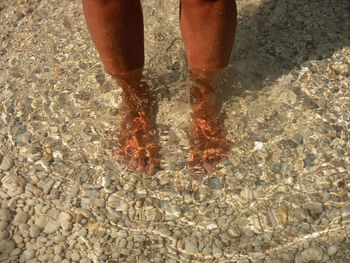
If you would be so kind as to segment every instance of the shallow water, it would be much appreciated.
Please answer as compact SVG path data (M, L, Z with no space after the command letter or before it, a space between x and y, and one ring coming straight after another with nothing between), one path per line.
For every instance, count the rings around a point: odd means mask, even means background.
M224 100L225 123L228 139L233 142L232 153L221 169L199 181L191 180L188 168L190 109L189 92L191 87L178 22L178 1L158 1L144 0L143 5L145 20L145 39L146 55L145 78L158 102L156 121L161 149L161 170L153 177L143 177L113 162L113 151L119 122L120 90L114 80L104 73L87 31L79 2L57 1L50 5L44 2L24 2L15 8L7 2L2 3L5 23L0 29L7 34L3 40L0 81L0 156L11 156L15 165L9 170L0 172L3 202L12 198L26 203L27 198L47 204L51 209L72 213L74 222L89 231L79 251L97 262L107 262L100 255L107 255L109 260L123 260L134 254L140 263L145 258L154 262L238 262L270 262L274 259L284 262L320 261L345 262L350 257L349 222L350 160L349 137L350 99L349 95L350 35L349 1L308 1L301 5L298 1L238 1L239 21L231 64L218 82L218 88ZM25 132L32 134L30 140L24 144L18 142L18 136ZM12 188L24 190L17 195L7 194ZM327 253L331 244L337 247L337 254ZM43 186L53 179L54 183L47 192ZM95 205L98 199L105 200L105 206ZM130 247L120 245L131 240L134 245ZM14 227L8 239L18 230ZM35 186L30 192L28 185Z

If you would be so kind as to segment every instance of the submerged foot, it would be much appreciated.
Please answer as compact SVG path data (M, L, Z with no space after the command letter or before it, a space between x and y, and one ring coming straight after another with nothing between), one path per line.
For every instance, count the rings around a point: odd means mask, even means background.
M123 86L123 99L120 111L122 120L119 129L117 136L117 148L114 152L114 157L117 162L126 166L131 170L150 175L155 174L159 165L160 160L159 155L159 148L156 142L156 133L155 124L152 113L152 104L147 84L143 82L137 82L137 84Z
M213 84L197 83L191 88L190 95L190 99L192 111L192 120L190 126L190 160L189 167L193 172L192 176L200 177L205 174L213 172L217 169L217 164L226 159L231 150L231 143L226 138L226 131L224 125L224 115L220 113L221 109L221 105L215 94Z

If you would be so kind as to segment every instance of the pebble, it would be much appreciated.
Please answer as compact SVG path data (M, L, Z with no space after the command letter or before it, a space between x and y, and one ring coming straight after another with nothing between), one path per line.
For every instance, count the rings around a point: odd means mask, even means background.
M337 247L334 245L332 245L328 247L327 252L328 255L331 256L337 253Z
M32 250L24 250L20 258L20 260L25 261L27 261L34 258L35 254L36 253Z
M304 205L305 208L309 210L311 214L318 215L316 214L321 214L323 210L323 206L322 203L314 202L309 202Z
M1 208L0 211L0 221L4 221L6 222L11 220L11 213L9 209L5 208Z
M186 252L191 253L197 253L199 252L198 249L197 245L192 242L188 239L186 239L185 242L185 248Z
M21 212L18 212L15 216L13 221L13 225L18 226L22 224L25 224L27 221L29 217L29 216L27 212L19 211Z
M35 238L39 236L41 232L40 228L34 225L35 226L31 226L29 230L30 236L33 238Z
M323 252L321 248L315 247L316 248L311 248L305 249L305 250L301 252L301 255L303 262L310 262L314 261L317 262L321 261L321 260L323 256Z
M0 221L0 231L6 230L8 225L8 222L4 221Z
M57 219L57 221L49 221L46 225L43 231L43 232L47 234L51 234L55 232L59 229L60 225L60 223Z
M0 258L10 254L15 248L16 246L14 241L12 240L10 240L0 239Z
M25 133L22 133L16 136L16 143L20 145L25 145L29 143L31 138L31 133L27 132L23 132Z
M80 260L80 256L77 252L73 252L71 256L71 259L74 261L79 261Z
M6 156L4 156L0 165L0 170L7 171L13 166L13 161L10 157Z
M36 217L35 221L35 225L41 229L45 228L47 221L48 220L46 216L42 215L38 217Z
M19 244L23 242L23 237L20 235L16 234L13 236L13 240L18 244Z
M63 245L62 244L58 244L54 246L54 254L58 255L59 253L60 255L63 250Z
M166 216L173 218L178 218L182 215L182 211L181 208L175 205L174 205L170 202L164 202L163 204L163 208L165 211Z
M343 221L350 221L350 203L346 203L348 204L344 204L341 209L342 217Z

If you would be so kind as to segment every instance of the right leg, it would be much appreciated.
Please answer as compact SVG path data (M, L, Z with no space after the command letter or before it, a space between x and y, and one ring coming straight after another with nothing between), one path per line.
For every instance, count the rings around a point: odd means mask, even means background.
M154 123L152 117L152 108L148 85L141 81L142 74L142 70L144 63L144 39L142 10L140 0L82 0L84 13L87 24L90 34L104 66L105 70L115 78L123 90L123 101L120 111L122 120L117 137L118 148L115 152L115 157L118 162L127 165L130 169L151 175L155 173L155 168L159 165L158 148L155 141Z

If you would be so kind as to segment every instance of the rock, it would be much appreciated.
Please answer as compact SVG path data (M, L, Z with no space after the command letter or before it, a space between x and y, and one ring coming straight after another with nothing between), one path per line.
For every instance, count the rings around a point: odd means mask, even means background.
M13 166L13 161L10 157L6 156L4 156L0 165L0 170L7 171Z
M222 179L219 177L213 177L209 179L208 182L208 186L212 189L221 189L222 187Z
M195 244L189 240L187 240L189 239L185 240L185 248L186 252L193 254L191 253L196 253L200 252L198 250L197 244Z
M249 187L247 187L243 189L240 194L242 198L249 200L252 200L253 198L253 192L251 188Z
M58 255L61 254L62 250L63 252L63 248L62 244L57 244L56 246L55 244L54 250L54 254Z
M214 247L212 251L213 256L216 258L220 258L222 255L222 250L220 248L216 247Z
M71 256L71 259L74 261L79 261L80 260L80 256L77 252L73 252Z
M35 238L39 236L41 232L40 228L34 225L35 226L31 226L29 230L30 236L33 238Z
M181 208L169 202L164 202L163 204L163 208L165 211L166 216L173 218L178 218L182 215L182 211Z
M13 236L13 240L18 244L19 244L23 242L23 237L20 235L16 234Z
M41 229L45 228L47 221L48 220L46 216L42 215L38 217L35 220L35 225Z
M55 232L59 229L60 225L59 221L49 221L46 225L43 231L43 232L47 234L51 234Z
M348 221L350 221L350 203L346 203L348 204L344 204L341 209L342 218L343 222Z
M13 225L18 226L22 224L25 224L27 221L29 217L28 213L26 212L22 212L22 211L15 215L13 222Z
M314 261L317 262L321 261L321 260L323 256L323 252L320 248L316 247L317 248L311 248L305 249L305 250L301 252L301 255L303 262L310 262Z
M342 61L338 61L336 62L332 65L331 66L333 70L334 70L336 74L344 75L344 76L348 75L348 74L350 71L350 66L348 64L344 63L340 62Z
M121 211L126 212L128 209L128 203L126 202L118 196L114 195L112 195L108 198L107 205L108 206L114 208L115 208L116 211Z
M332 246L328 247L327 252L328 255L331 256L337 253L337 247L334 245L330 245Z
M34 258L35 254L36 253L32 250L24 250L20 258L21 261L27 261Z
M8 222L4 221L0 221L0 231L6 230L8 225Z
M294 213L295 216L298 220L303 221L306 219L307 215L307 210L303 208L299 207L297 208L295 208Z
M5 259L6 257L6 255L8 255L14 250L16 246L14 241L12 240L0 240L0 259Z
M11 213L9 209L5 208L1 208L0 211L0 221L4 221L6 222L11 220Z
M21 145L25 145L29 143L31 138L31 133L27 132L23 132L25 133L22 133L16 136L15 140L17 144Z
M238 238L240 235L240 233L237 227L233 226L234 227L230 227L227 231L228 236L231 238Z
M323 207L322 203L316 202L309 202L304 205L305 208L309 210L311 214L315 215L320 214L323 212Z

